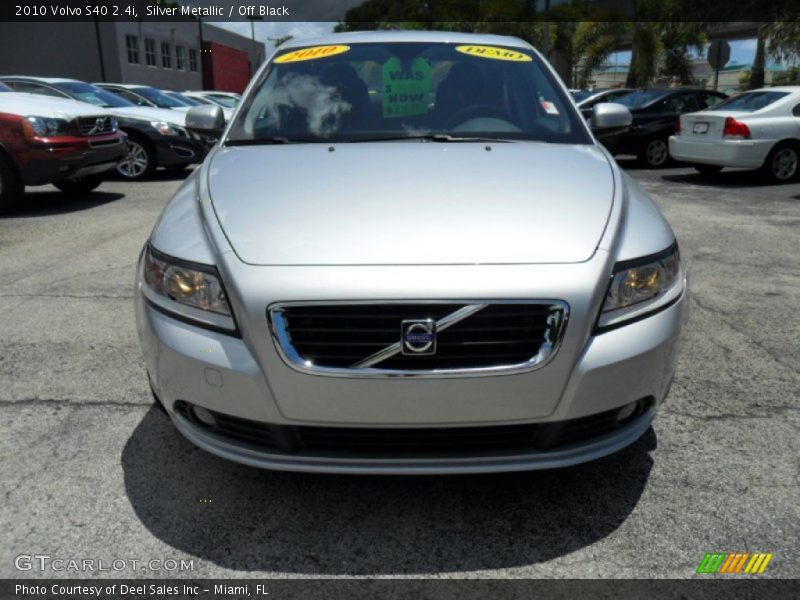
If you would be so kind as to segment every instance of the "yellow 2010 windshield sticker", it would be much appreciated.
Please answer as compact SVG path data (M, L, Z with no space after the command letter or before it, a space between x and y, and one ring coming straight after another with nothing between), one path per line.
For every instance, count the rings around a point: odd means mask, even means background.
M533 60L530 55L500 47L477 45L460 45L454 49L461 53L473 56L498 60L521 62L529 62Z
M276 58L274 62L279 64L319 59L344 53L349 51L350 47L346 45L329 45L325 46L316 46L293 51L282 55Z

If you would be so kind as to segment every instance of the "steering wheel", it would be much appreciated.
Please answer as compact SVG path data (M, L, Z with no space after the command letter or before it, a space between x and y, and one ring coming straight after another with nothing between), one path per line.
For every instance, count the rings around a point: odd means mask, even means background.
M458 125L477 117L486 118L498 118L502 120L509 121L506 111L501 108L491 105L483 104L465 107L452 114L447 120L444 125L444 129L448 130L453 129Z

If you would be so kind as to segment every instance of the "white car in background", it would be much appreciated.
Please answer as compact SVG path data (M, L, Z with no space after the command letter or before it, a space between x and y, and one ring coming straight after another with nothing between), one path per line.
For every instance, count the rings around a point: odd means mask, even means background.
M725 167L760 169L764 175L774 182L787 182L797 178L800 165L800 85L759 89L746 92L718 104L711 110L685 114L680 117L675 135L669 138L670 153L675 159L691 163L700 173L716 173Z
M226 122L230 121L235 111L235 103L232 107L227 105L231 102L222 102L209 96L206 92L198 91L188 91L180 93L180 95L189 101L193 101L198 105L207 105L218 106L222 109ZM172 95L175 92L167 92Z

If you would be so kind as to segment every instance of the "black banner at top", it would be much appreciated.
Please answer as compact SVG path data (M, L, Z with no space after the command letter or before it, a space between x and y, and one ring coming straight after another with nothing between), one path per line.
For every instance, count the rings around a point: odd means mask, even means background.
M435 23L474 22L613 21L662 21L724 23L747 21L763 22L800 20L800 0L632 0L297 0L4 0L0 5L0 22L102 21L163 22L197 19L209 21L313 21L363 23L415 22L434 28Z

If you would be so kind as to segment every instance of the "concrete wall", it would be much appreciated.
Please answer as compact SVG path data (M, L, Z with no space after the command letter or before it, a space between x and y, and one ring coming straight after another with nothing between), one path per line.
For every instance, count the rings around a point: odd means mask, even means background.
M99 80L101 76L100 55L98 51L97 36L94 23L88 22L67 23L23 22L16 23L2 22L0 26L0 74L66 77L91 81ZM101 39L104 33L101 26Z
M142 22L138 23L121 22L107 25L114 27L116 31L113 47L118 57L119 73L116 82L144 84L163 89L182 91L202 89L202 76L199 25L195 22L153 23ZM127 54L126 35L132 35L138 38L139 57L138 63L129 63ZM156 52L156 66L146 65L145 44L146 39L154 40ZM161 46L162 42L168 43L171 51L171 67L163 67ZM190 71L189 48L197 51L197 72ZM177 46L184 48L185 63L183 69L177 69Z

